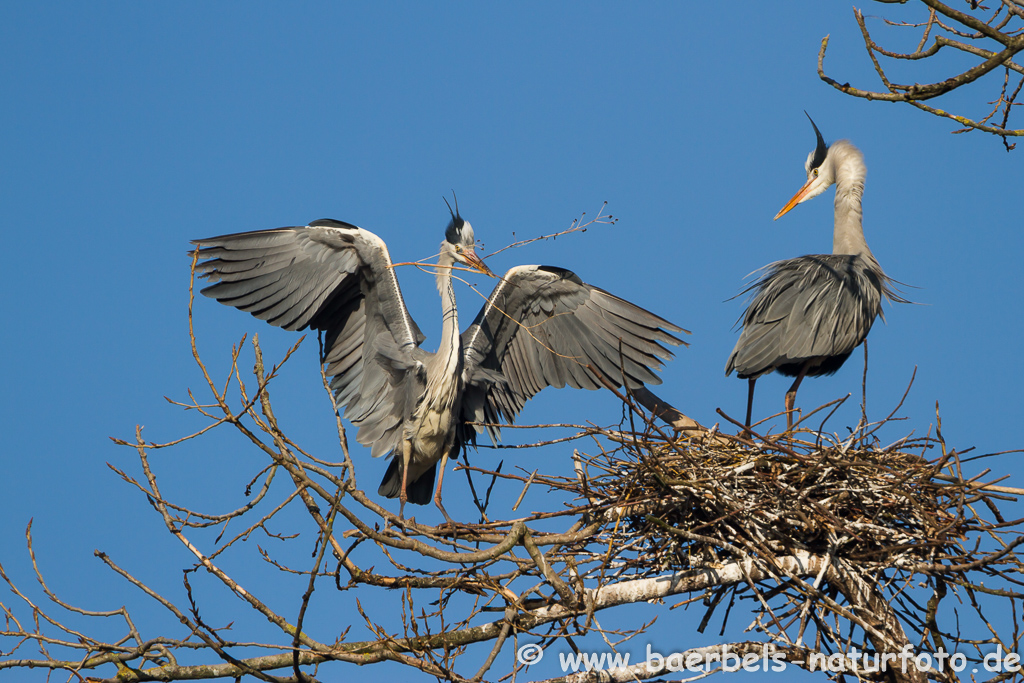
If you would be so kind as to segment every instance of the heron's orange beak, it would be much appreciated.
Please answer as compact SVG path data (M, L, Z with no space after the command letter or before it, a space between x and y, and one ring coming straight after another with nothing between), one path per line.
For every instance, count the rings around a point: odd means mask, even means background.
M810 191L813 181L818 178L811 177L800 189L775 216L772 220L775 220L787 213L804 199Z
M496 277L494 273L489 268L475 252L476 251L467 251L462 254L463 257L470 266L482 273L491 277Z

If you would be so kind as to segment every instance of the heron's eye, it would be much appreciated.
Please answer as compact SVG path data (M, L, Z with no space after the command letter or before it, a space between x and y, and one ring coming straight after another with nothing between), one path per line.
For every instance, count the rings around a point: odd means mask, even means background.
M458 245L456 245L455 248L457 253L461 254L463 250L462 246Z
M819 175L819 170L820 169L816 168L812 170L812 174L815 178L816 177Z

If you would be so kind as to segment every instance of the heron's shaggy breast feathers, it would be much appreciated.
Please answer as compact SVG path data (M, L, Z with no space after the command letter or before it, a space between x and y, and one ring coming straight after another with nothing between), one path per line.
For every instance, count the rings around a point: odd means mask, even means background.
M754 378L774 370L795 376L803 364L811 360L807 375L832 374L866 337L876 317L882 313L881 300L890 295L886 277L874 259L857 255L827 254L805 256L773 263L766 267L764 274L744 291L753 293L753 298L743 317L743 332L727 362L726 375L735 370L740 378Z

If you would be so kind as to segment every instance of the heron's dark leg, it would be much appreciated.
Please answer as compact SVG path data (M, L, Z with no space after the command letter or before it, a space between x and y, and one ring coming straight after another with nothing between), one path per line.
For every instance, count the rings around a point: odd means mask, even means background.
M793 426L793 420L792 415L794 408L796 394L800 384L810 366L805 364L801 369L794 382L791 386L786 395L785 399L787 423L787 431L791 430Z
M441 491L444 474L449 454L445 451L440 462L440 467L438 475L438 479L433 500L434 504L442 513L448 524L454 527L455 523L448 514L442 504Z
M748 380L748 396L745 423L745 436L749 438L752 436L750 429L752 411L752 407L756 378L754 376Z
M404 519L404 506L408 500L407 491L408 470L410 466L412 445L410 440L407 439L403 441L402 466L402 476L401 487L399 496L400 502L400 519Z

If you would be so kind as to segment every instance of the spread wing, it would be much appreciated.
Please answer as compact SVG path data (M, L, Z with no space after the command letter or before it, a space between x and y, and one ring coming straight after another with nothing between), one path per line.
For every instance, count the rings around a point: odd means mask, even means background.
M838 369L849 355L866 337L875 319L882 312L881 301L883 297L900 299L887 286L888 279L876 264L860 256L824 254L803 256L770 264L761 277L747 288L754 296L743 317L743 331L727 363L726 375L735 369L741 378L756 377L777 368L801 364L808 360L832 359L816 365L808 374L830 374Z
M287 330L313 329L325 332L325 360L336 404L358 428L357 441L372 447L373 456L385 455L398 445L406 399L397 383L389 381L389 371L368 349L386 346L392 356L410 354L425 339L407 311L385 243L373 233L344 222L322 219L303 226L234 234L193 241L200 249L197 273L215 283L201 290L203 294Z
M588 365L616 385L627 384L630 388L662 382L655 373L672 354L665 346L683 343L670 332L684 332L681 328L629 302L582 281L575 273L561 268L531 265L514 267L505 274L470 327L463 334L465 392L462 407L462 420L491 423L512 422L527 400L546 386L596 389L602 386ZM487 428L493 440L498 436L498 428ZM464 438L473 438L472 429L463 430Z

